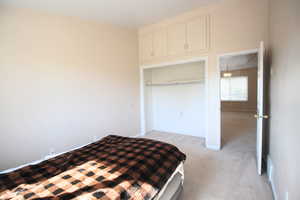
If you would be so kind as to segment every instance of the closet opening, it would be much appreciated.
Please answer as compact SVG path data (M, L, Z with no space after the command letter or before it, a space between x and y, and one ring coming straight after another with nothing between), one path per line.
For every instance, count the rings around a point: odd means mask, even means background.
M204 138L206 138L207 132L207 58L194 61L184 62L157 66L143 67L141 69L141 122L141 136L152 132L173 133L180 134Z

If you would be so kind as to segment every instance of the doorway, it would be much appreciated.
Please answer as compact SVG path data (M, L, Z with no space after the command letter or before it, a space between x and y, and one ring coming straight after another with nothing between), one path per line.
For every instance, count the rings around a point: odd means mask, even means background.
M222 126L221 125L220 137L222 143L232 144L229 142L235 142L242 147L248 146L242 141L246 141L250 149L256 152L256 157L257 173L262 176L264 161L264 154L266 123L269 116L266 109L266 91L267 93L266 86L267 76L265 65L265 52L264 43L262 40L258 49L236 53L227 54L220 56L218 62L219 69L220 93L220 105L219 114ZM250 82L252 78L244 72L236 72L236 71L245 69L256 68L256 92L250 93L251 91L255 91L255 81ZM256 114L254 114L255 120L250 115L253 114L252 105L256 105ZM249 100L254 99L256 93L256 100L253 104ZM248 139L240 139L246 137L248 136ZM256 132L255 129L255 122L256 120ZM225 112L230 110L229 114ZM252 149L254 145L256 148ZM225 134L227 131L227 137Z
M220 58L220 88L221 110L221 138L223 146L230 145L242 145L244 150L256 152L256 133L257 127L256 120L254 117L257 111L257 97L258 55L257 51L252 53L227 55Z

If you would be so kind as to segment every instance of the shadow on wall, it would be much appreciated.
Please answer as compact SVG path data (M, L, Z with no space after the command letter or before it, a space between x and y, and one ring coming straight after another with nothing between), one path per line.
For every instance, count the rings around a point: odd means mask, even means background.
M264 71L265 79L265 86L264 90L266 95L265 96L264 102L265 108L265 113L269 114L270 116L271 108L270 98L271 92L270 94L271 88L271 69L272 53L271 49L268 49L265 55L265 73ZM265 134L263 140L264 145L263 146L263 156L265 167L267 167L267 156L269 155L270 147L270 120L264 120L264 132Z

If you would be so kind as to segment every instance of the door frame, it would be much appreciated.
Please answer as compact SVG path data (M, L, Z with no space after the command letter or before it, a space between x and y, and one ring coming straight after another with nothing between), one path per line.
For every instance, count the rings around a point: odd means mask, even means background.
M220 61L223 57L230 56L235 56L251 54L256 53L258 56L259 50L257 47L256 49L252 49L239 51L227 53L217 55L217 75L218 95L217 99L218 97L217 103L218 101L218 114L217 114L219 121L220 119L219 128L219 137L220 145L219 149L223 148L222 147L222 129L221 124L222 126L221 115L221 78L221 74Z
M145 92L144 75L144 70L147 69L157 68L166 67L174 65L190 63L195 62L199 62L203 61L205 64L204 63L205 69L205 78L204 82L205 86L205 139L206 139L208 132L208 56L204 56L202 57L198 57L191 59L182 60L173 62L167 62L158 64L148 65L142 65L139 67L140 73L140 131L139 136L142 136L141 137L146 135L146 130L145 103L144 90Z

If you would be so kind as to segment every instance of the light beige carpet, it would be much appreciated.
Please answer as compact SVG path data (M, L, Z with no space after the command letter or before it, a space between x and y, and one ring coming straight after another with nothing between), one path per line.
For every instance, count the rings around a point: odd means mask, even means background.
M176 145L187 155L187 159L185 163L185 176L184 191L181 198L183 200L272 200L272 193L268 182L266 176L259 176L256 171L255 150L255 122L250 114L244 113L222 113L222 136L223 148L219 152L210 150L205 148L204 140L196 137L188 136L177 134L158 132L149 133L146 137L163 141Z

